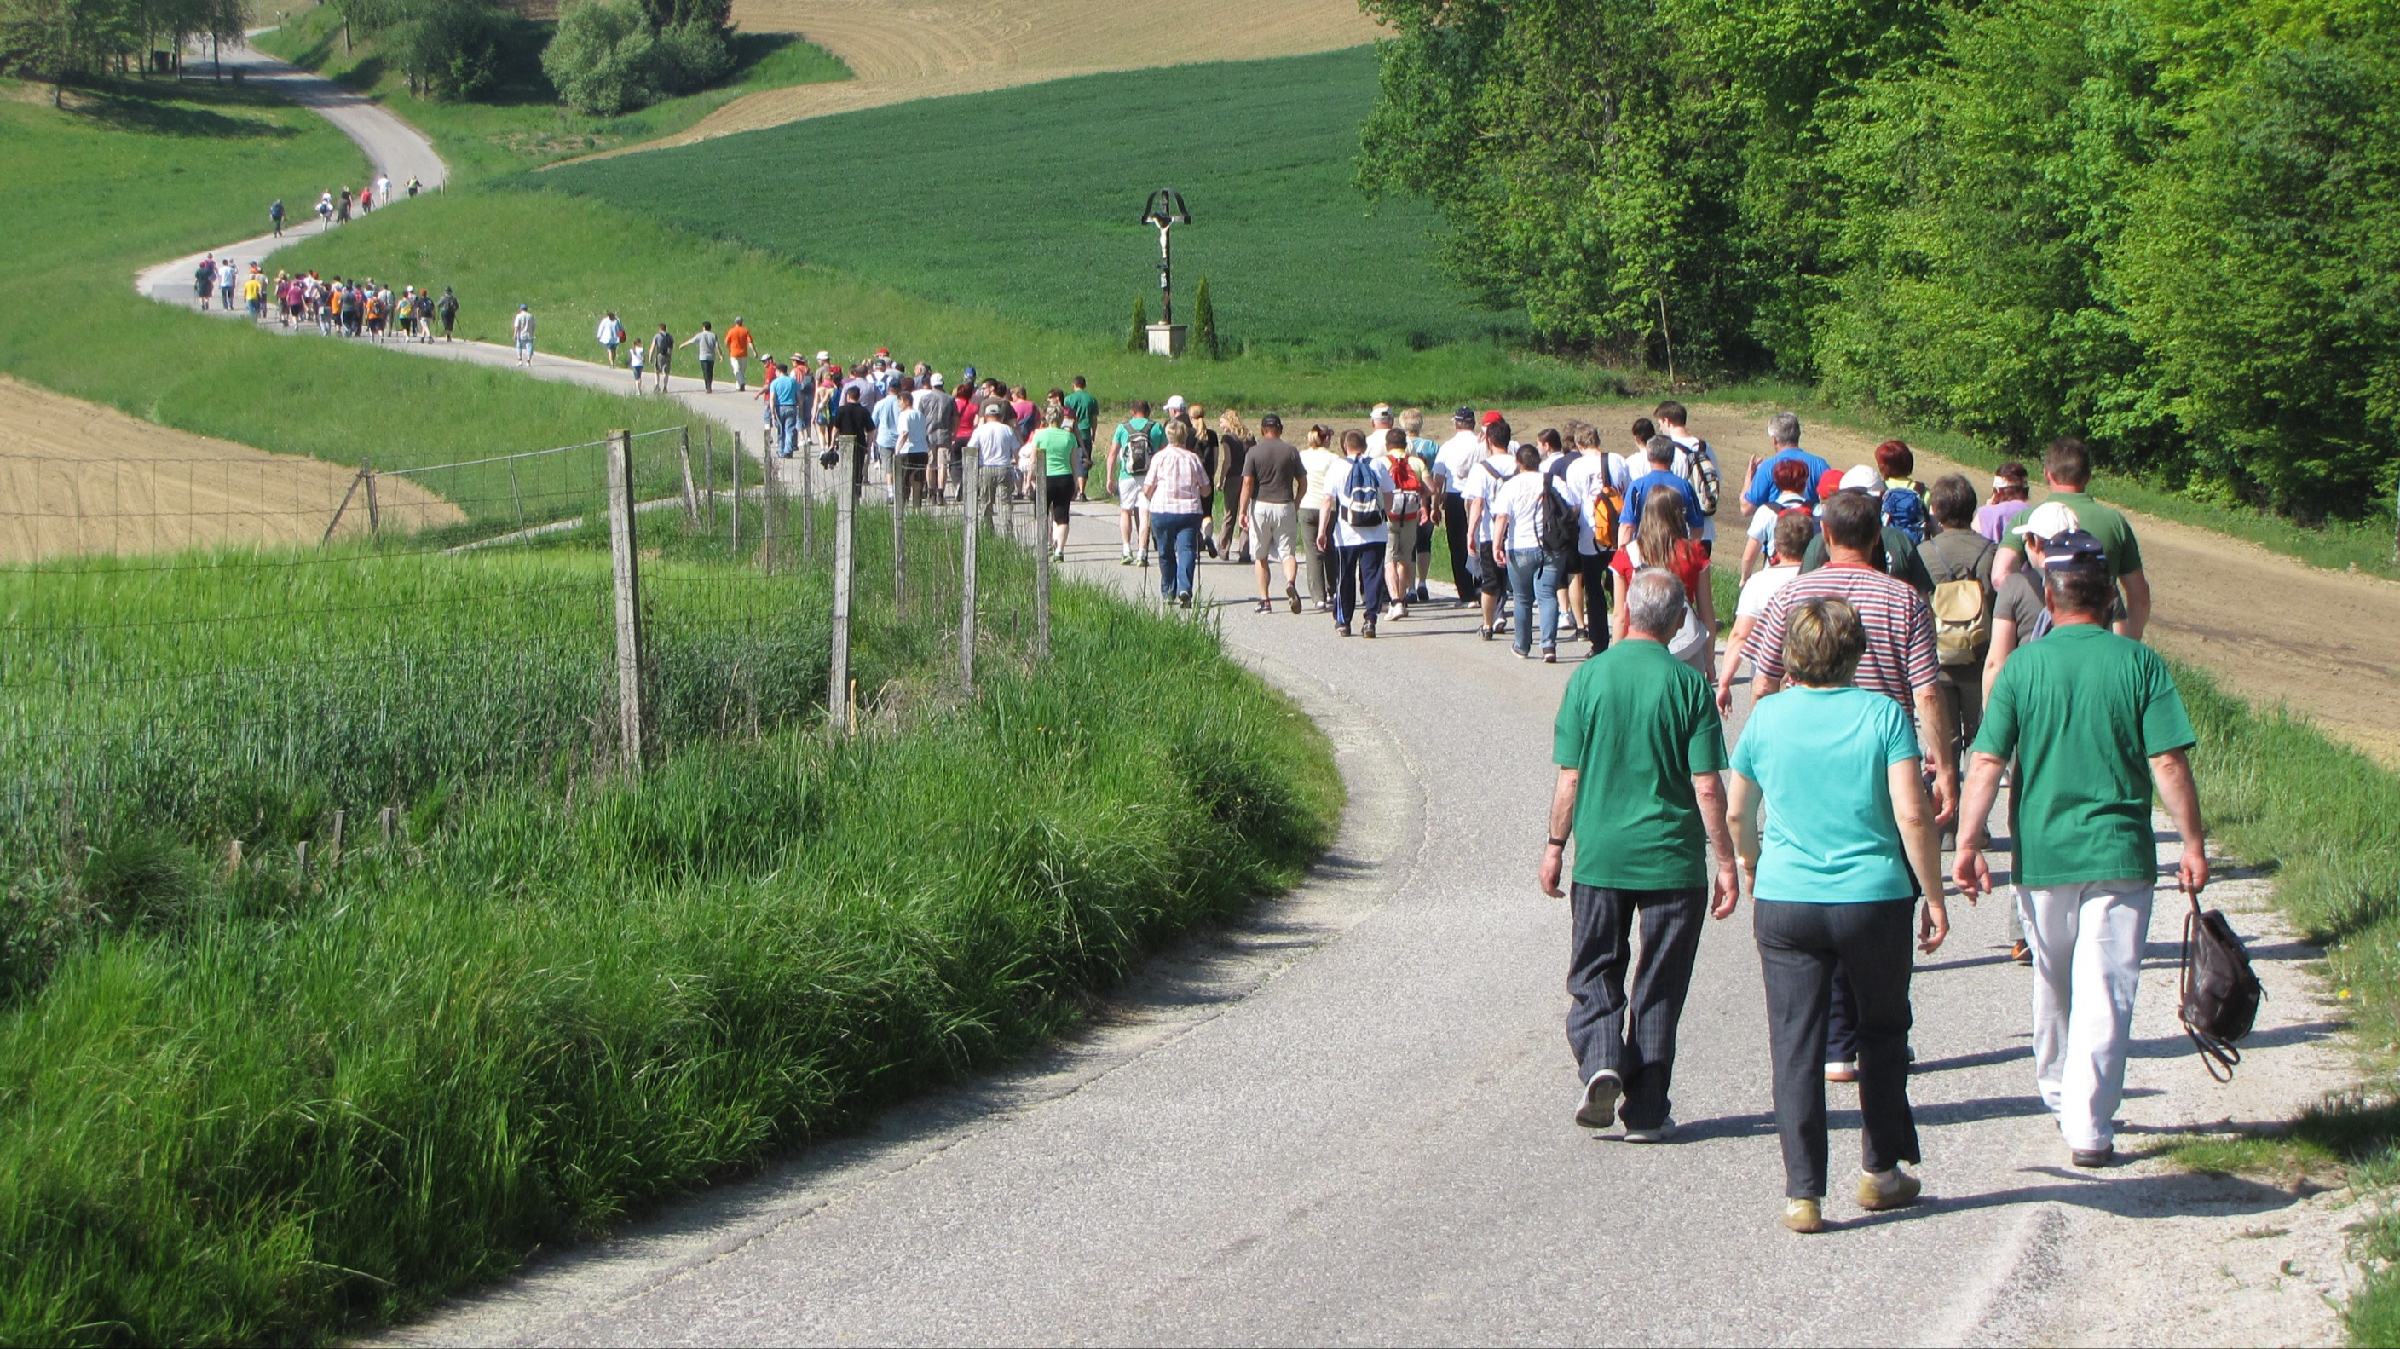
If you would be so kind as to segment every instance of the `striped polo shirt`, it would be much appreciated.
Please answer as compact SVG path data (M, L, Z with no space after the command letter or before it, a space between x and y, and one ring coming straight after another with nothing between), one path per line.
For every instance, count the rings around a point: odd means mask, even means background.
M1938 672L1934 621L1927 601L1910 585L1865 565L1835 564L1798 576L1776 592L1750 634L1746 652L1758 673L1779 684L1786 676L1783 654L1787 620L1793 607L1818 598L1842 598L1857 611L1866 637L1866 650L1853 680L1854 686L1887 695L1909 708L1914 691L1936 683Z

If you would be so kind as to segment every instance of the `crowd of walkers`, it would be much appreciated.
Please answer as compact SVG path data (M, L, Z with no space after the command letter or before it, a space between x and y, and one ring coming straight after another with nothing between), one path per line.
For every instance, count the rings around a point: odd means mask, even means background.
M210 253L197 264L194 277L196 304L205 311L213 301L229 312L245 312L254 324L274 320L287 329L314 326L321 334L381 341L394 339L423 342L452 339L459 307L457 295L447 286L438 298L428 288L405 284L396 294L388 283L368 278L326 277L314 270L297 273L279 270L270 278L255 259L244 268L230 257L220 260Z

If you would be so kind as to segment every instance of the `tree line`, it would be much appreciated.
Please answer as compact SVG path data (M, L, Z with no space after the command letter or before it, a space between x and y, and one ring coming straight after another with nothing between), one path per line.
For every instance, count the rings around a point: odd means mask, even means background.
M65 85L107 75L152 70L151 52L165 53L169 69L180 69L181 55L188 41L204 37L223 44L242 41L246 16L244 0L0 0L0 69L51 84L53 105L62 105Z
M1830 395L2023 448L2070 429L2103 445L2113 463L2207 496L2319 520L2389 512L2400 454L2400 98L2400 7L2391 0L2212 0L1842 0L1363 0L1397 35L1383 46L1378 100L1363 129L1359 179L1369 191L1422 194L1444 213L1446 266L1490 301L1522 308L1545 344L1668 369L1781 373L1814 380Z

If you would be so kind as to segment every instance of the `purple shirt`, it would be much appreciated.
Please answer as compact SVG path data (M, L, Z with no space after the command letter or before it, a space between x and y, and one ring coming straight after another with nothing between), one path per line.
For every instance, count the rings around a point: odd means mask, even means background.
M1979 508L1974 519L1974 528L1977 533L1997 544L2007 543L2006 532L2016 518L2030 507L2029 501L2013 500L1990 504Z

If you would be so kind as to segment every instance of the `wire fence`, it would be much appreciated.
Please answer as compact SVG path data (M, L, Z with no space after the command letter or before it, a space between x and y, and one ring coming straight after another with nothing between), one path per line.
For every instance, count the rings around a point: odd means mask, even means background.
M221 842L232 867L278 850L287 861L422 829L451 799L502 783L541 783L572 796L577 779L628 774L703 742L760 736L820 720L833 734L857 734L972 695L978 662L1040 660L1048 561L993 541L1034 527L1030 503L995 503L990 534L959 501L894 508L888 482L851 452L830 471L811 456L763 459L736 439L674 430L398 471L337 468L289 498L242 503L239 473L219 479L205 510L167 471L120 464L112 495L0 494L0 539L16 540L0 579L0 878L15 903L93 893L95 859L126 858L130 839ZM211 532L211 518L272 529Z

